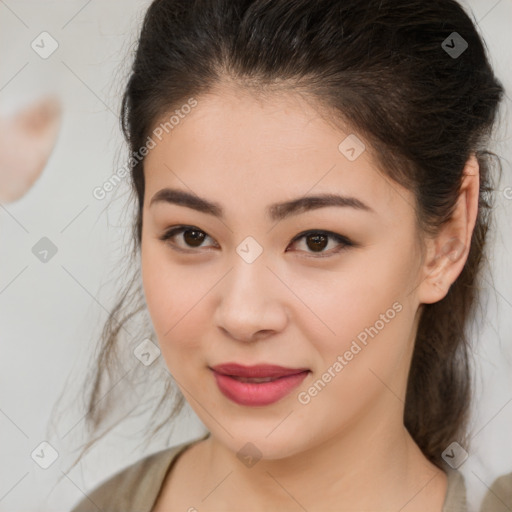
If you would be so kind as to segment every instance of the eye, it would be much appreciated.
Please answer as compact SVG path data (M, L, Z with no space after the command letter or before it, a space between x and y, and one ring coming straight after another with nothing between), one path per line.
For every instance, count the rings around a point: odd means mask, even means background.
M205 238L209 238L205 232L194 226L176 226L166 231L160 238L160 240L170 243L178 250L186 251L187 248L195 248L200 247ZM183 240L188 244L185 248L177 246L176 242L170 242L174 237L182 233L184 234Z
M311 249L307 257L319 258L320 257L328 257L347 249L356 245L346 237L329 231L319 231L309 230L298 235L292 240L291 245L304 238L307 247ZM166 231L159 239L172 245L175 250L187 252L194 252L193 249L201 246L206 238L211 238L205 232L194 226L174 226ZM185 247L181 247L175 242L171 240L181 233L185 236L181 239L185 242ZM339 246L327 252L323 250L329 245L329 240L334 240Z
M329 257L333 255L356 245L346 237L343 236L336 233L325 231L308 231L298 235L292 242L292 244L304 238L305 246L313 250L309 253L307 257L319 258L320 257ZM323 251L329 243L329 240L333 240L338 243L338 247L330 250L331 251Z

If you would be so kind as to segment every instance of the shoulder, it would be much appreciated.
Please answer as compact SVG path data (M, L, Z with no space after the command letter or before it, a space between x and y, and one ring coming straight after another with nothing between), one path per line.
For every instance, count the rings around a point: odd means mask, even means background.
M481 512L509 512L512 508L512 472L497 478L494 482L485 496L481 508Z
M172 463L178 455L197 440L193 440L156 452L141 459L121 470L102 482L92 490L84 492L85 496L69 512L96 512L100 509L104 512L149 512L159 492L164 479Z
M447 491L443 507L442 512L467 512L467 500L466 487L464 477L459 471L450 468L446 468L445 471L447 475Z

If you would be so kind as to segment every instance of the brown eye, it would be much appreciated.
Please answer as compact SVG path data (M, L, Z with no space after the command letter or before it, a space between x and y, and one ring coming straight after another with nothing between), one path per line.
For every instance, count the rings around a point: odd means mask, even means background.
M356 246L352 241L345 237L336 233L320 231L307 231L297 236L291 243L295 244L302 239L304 239L306 250L298 252L305 252L308 257L318 258L329 257L343 250ZM329 244L329 240L333 240L339 245L330 251L324 250Z
M305 253L307 257L317 258L330 257L338 253L351 247L357 247L357 245L347 238L336 233L321 231L310 231L299 234L291 243L293 245L304 239L306 249L298 251ZM211 246L202 245L206 238L210 238L214 243L213 245L218 246L205 232L194 226L176 226L167 230L159 239L165 241L174 249L178 251L189 252L199 252L192 249ZM326 251L330 241L335 241L334 248ZM178 243L180 233L182 234L181 243Z
M200 246L204 239L206 235L202 232L197 230L190 230L190 229L183 232L186 243L193 247L197 247Z
M208 236L205 232L193 226L179 226L167 230L159 239L167 242L178 249L178 250L190 248L191 249L201 247L204 241ZM179 234L183 234L181 246L173 239L178 238Z
M321 251L327 246L328 242L328 237L323 234L316 234L312 235L307 235L306 240L307 246L315 252Z

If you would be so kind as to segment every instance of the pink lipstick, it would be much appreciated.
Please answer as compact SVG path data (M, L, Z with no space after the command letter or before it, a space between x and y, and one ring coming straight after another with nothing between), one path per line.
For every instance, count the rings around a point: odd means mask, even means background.
M222 394L239 405L254 406L264 406L277 402L301 384L310 371L308 368L289 368L273 365L262 364L250 366L246 366L234 363L227 363L211 367L218 387Z

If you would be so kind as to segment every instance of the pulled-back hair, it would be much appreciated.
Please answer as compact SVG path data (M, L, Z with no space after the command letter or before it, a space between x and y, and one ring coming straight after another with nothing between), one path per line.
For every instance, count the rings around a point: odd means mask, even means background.
M147 10L122 103L121 124L130 152L138 152L146 143L157 122L195 97L199 105L202 96L229 82L258 94L278 92L304 94L321 110L366 140L381 172L415 193L418 224L425 234L435 234L451 216L459 194L465 163L475 153L480 167L480 192L478 214L465 267L442 301L423 305L408 380L404 418L405 426L428 459L442 468L441 452L454 440L464 445L467 434L471 393L471 372L470 347L466 329L475 311L486 237L491 221L492 194L491 159L496 156L488 148L503 89L490 66L484 44L467 12L454 0L155 0ZM133 349L143 338L122 334L126 324L146 314L139 266L144 190L144 159L134 162L130 174L135 210L133 224L132 277L122 291L106 323L94 362L87 392L87 422L92 433L104 424L116 402L102 399L116 381L114 368L121 367L122 356L133 361ZM154 430L146 432L148 438L167 426L183 405L183 398L168 372L162 371L164 387L154 408L153 419L165 412L162 422L151 421ZM459 56L447 51L465 40L467 47ZM144 329L148 338L151 329L145 317ZM123 386L136 374L126 377Z

